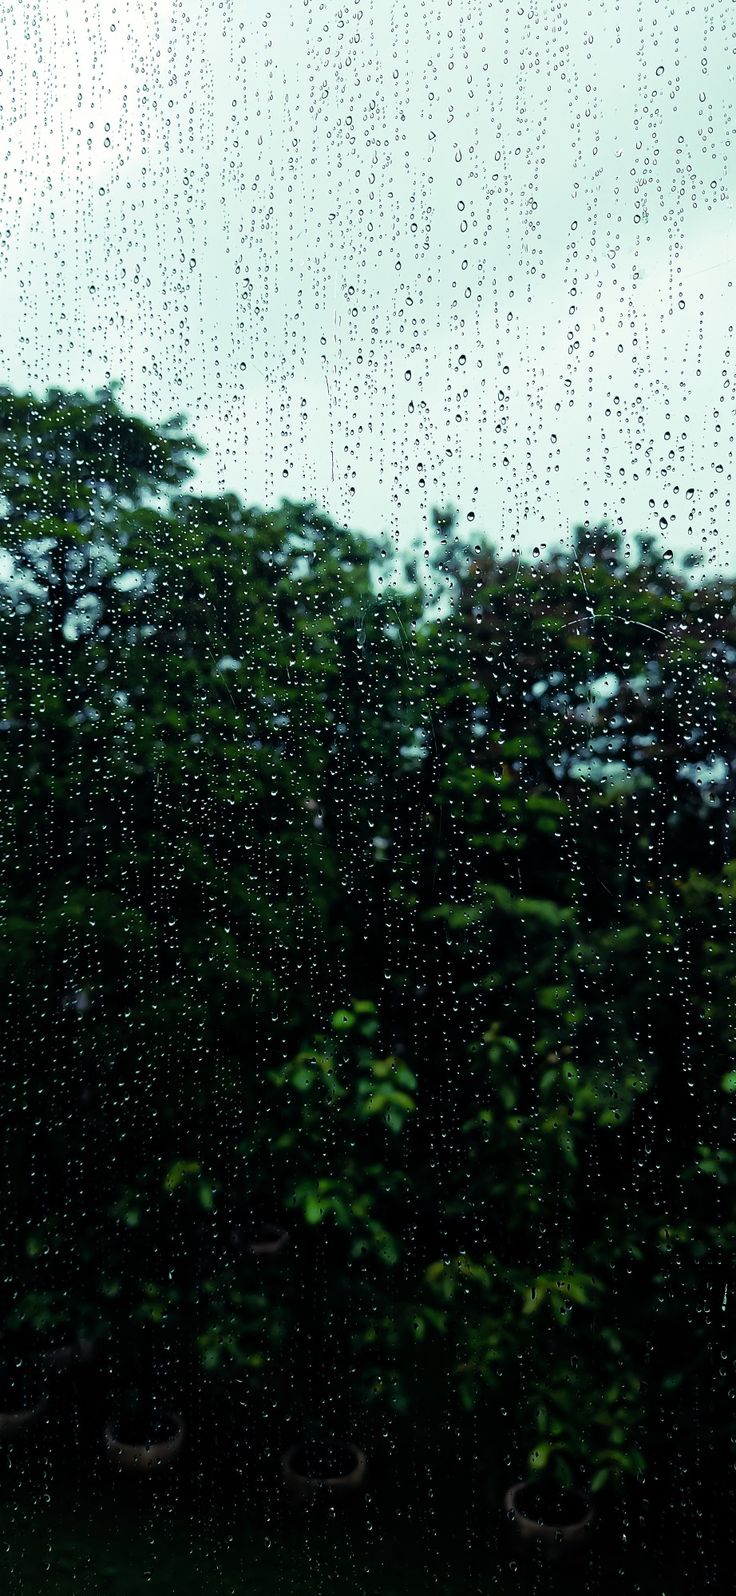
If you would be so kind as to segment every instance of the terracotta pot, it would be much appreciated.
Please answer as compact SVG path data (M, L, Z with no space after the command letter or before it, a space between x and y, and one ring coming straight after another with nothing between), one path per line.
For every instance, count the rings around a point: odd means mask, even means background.
M362 1488L367 1470L367 1459L364 1453L352 1443L340 1442L336 1450L349 1454L351 1465L347 1472L321 1475L313 1475L305 1471L305 1464L299 1460L304 1451L303 1445L299 1444L290 1447L283 1455L281 1461L282 1475L286 1489L294 1500L309 1502L320 1496L338 1501L351 1496Z
M172 1412L167 1415L171 1422L172 1433L164 1439L146 1444L121 1441L117 1434L117 1424L113 1421L106 1426L104 1436L107 1452L112 1462L123 1471L132 1474L144 1474L162 1469L170 1465L181 1451L186 1431L184 1421L180 1415Z
M570 1504L571 1515L566 1522L547 1522L533 1516L533 1505L524 1499L540 1486L538 1481L527 1479L511 1487L505 1494L504 1507L515 1537L528 1551L539 1550L548 1561L557 1561L563 1558L573 1558L583 1554L590 1542L595 1515L595 1509L585 1492L574 1487L565 1490L564 1494Z

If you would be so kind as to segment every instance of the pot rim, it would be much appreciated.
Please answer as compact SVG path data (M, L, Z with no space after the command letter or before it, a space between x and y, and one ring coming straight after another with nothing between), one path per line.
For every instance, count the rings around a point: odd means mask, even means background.
M44 1350L29 1354L28 1361L49 1367L55 1363L82 1364L88 1363L93 1357L97 1342L96 1335L80 1330L76 1335Z
M280 1253L289 1241L289 1232L283 1227L273 1222L267 1222L257 1228L256 1236L262 1239L252 1239L246 1242L246 1250L252 1256L271 1256Z
M148 1444L144 1442L129 1442L120 1440L116 1432L116 1420L111 1417L104 1426L104 1437L109 1449L119 1453L138 1454L148 1457L181 1441L186 1433L186 1425L183 1416L173 1409L163 1409L164 1415L174 1421L175 1427L172 1433L161 1439Z
M42 1395L37 1403L30 1407L11 1409L0 1408L0 1420L9 1420L17 1423L28 1422L41 1416L47 1409L49 1405L49 1399L46 1395Z
M338 1444L351 1452L355 1460L355 1466L348 1474L322 1477L302 1474L293 1467L292 1460L304 1445L304 1441L295 1443L282 1454L281 1463L284 1477L297 1483L315 1490L326 1488L330 1489L343 1488L361 1483L367 1467L367 1455L354 1443L341 1440Z
M571 1523L563 1524L553 1521L534 1519L517 1505L519 1494L533 1487L538 1483L532 1478L527 1478L509 1487L504 1498L504 1505L507 1511L513 1513L515 1519L530 1527L538 1534L552 1533L556 1537L571 1538L592 1523L595 1516L595 1505L587 1491L579 1486L567 1486L563 1489L571 1496L577 1499L585 1509L582 1516Z

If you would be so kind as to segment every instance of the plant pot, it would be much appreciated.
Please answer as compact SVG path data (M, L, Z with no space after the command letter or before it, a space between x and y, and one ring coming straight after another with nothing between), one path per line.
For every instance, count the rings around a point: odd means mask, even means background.
M244 1233L243 1242L246 1251L251 1257L259 1259L268 1259L278 1257L289 1242L289 1233L281 1227L273 1223L264 1223Z
M10 1440L35 1427L44 1415L49 1405L43 1383L37 1373L21 1365L0 1365L0 1440Z
M63 1343L38 1354L37 1359L38 1365L50 1372L81 1368L89 1365L93 1361L95 1346L94 1339L90 1336L80 1334L71 1341Z
M292 1499L302 1502L310 1502L319 1497L337 1501L353 1496L363 1487L367 1466L366 1455L354 1443L336 1442L315 1444L299 1443L290 1447L283 1455L281 1461L282 1474L285 1486Z
M104 1437L108 1455L113 1463L124 1472L137 1475L146 1474L166 1468L175 1460L181 1451L186 1431L184 1420L179 1414L168 1410L162 1410L144 1416L137 1412L132 1421L127 1414L109 1422L105 1428Z
M551 1483L527 1479L509 1488L504 1496L504 1507L515 1539L529 1552L538 1551L549 1561L574 1559L583 1555L590 1543L595 1516L595 1509L586 1493L576 1487L560 1488Z
M91 1335L70 1330L68 1326L63 1325L40 1332L31 1326L22 1326L5 1334L5 1342L14 1359L49 1374L88 1365L94 1356L95 1342Z

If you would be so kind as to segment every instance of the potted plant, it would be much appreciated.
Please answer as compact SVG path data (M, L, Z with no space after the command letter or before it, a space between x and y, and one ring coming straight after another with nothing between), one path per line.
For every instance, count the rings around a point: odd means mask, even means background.
M52 1292L33 1291L26 1294L6 1318L2 1338L4 1348L14 1359L52 1375L89 1364L94 1354L95 1338L90 1326L90 1317L84 1310L77 1313L72 1310L66 1295Z
M104 1427L104 1439L108 1455L113 1463L127 1473L139 1475L161 1470L171 1464L181 1452L185 1436L185 1422L180 1414L164 1406L151 1392L137 1388L130 1388L125 1394L115 1414Z
M596 1516L596 1501L607 1486L619 1484L625 1476L639 1477L645 1462L633 1441L639 1418L639 1381L633 1372L620 1368L620 1343L613 1333L603 1328L598 1338L595 1362L590 1346L584 1363L578 1356L540 1366L529 1386L526 1398L529 1421L536 1426L536 1441L527 1459L528 1476L505 1491L504 1505L514 1537L528 1549L538 1548L548 1561L581 1556L590 1543Z
M365 1454L354 1443L332 1438L313 1430L306 1439L289 1447L284 1453L281 1460L282 1477L287 1491L294 1501L309 1503L320 1497L335 1502L351 1498L363 1488L368 1463Z
M173 1333L173 1323L167 1323L167 1308L171 1306L152 1281L144 1285L144 1299L116 1329L111 1349L112 1365L109 1372L113 1389L120 1394L113 1400L104 1431L104 1440L108 1455L114 1464L127 1473L147 1474L171 1464L182 1450L186 1426L173 1393L179 1383L175 1375L172 1381L172 1359L175 1367L178 1342Z
M561 1484L554 1472L534 1476L510 1487L504 1495L504 1507L516 1539L527 1549L539 1548L548 1561L579 1555L587 1549L595 1519L595 1509L589 1495L579 1487Z
M635 1442L642 1422L641 1382L632 1350L602 1314L605 1297L597 1279L563 1260L557 1268L531 1278L525 1267L490 1254L476 1260L466 1255L436 1261L426 1272L427 1283L442 1312L442 1325L450 1340L460 1400L467 1409L477 1408L484 1387L496 1404L499 1424L510 1412L528 1436L526 1460L516 1480L508 1483L503 1499L513 1535L529 1549L535 1546L552 1559L579 1554L589 1542L600 1494L629 1476L639 1477L645 1462Z

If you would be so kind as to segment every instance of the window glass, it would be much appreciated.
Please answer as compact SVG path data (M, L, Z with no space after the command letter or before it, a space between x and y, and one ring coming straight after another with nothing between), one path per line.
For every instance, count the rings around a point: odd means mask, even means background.
M2 168L0 379L0 970L2 985L0 1312L0 1535L8 1591L286 1593L550 1590L726 1591L733 1557L736 1034L734 1030L736 551L733 528L734 20L728 0L377 0L20 0L0 17Z

